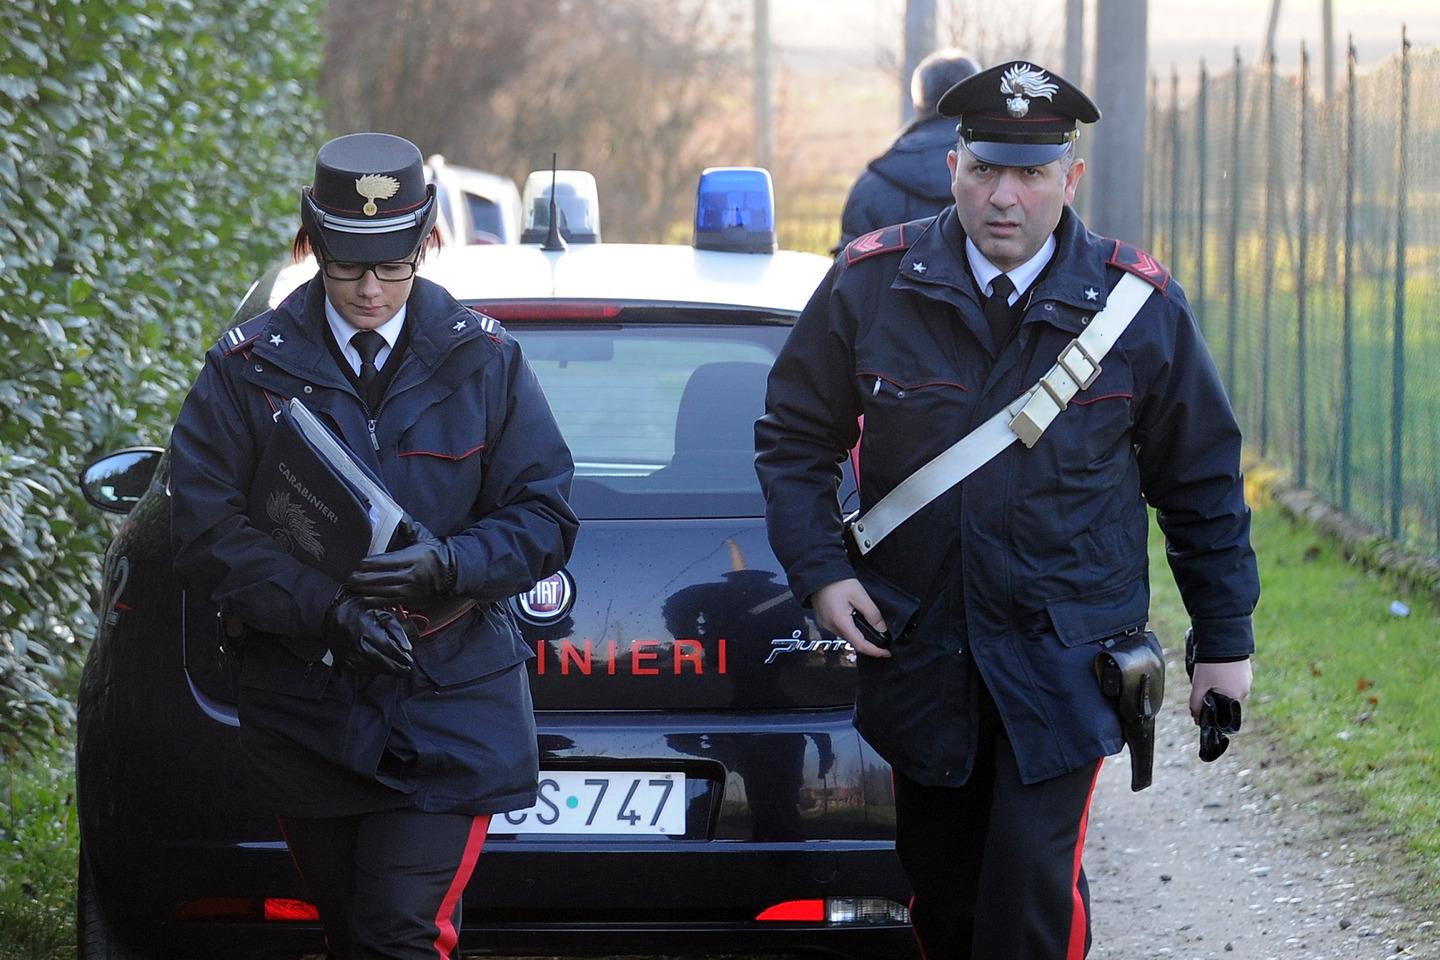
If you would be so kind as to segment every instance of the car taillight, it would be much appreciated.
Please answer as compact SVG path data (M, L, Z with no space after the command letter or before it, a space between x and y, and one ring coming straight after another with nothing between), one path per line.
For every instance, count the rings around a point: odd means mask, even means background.
M772 906L763 911L756 917L757 921L792 922L822 922L825 918L825 901L819 899L786 901Z
M548 321L555 320L602 320L615 319L622 311L622 307L614 304L583 301L544 300L538 301L498 302L472 306L472 310L503 322L514 320Z
M264 920L269 921L319 921L318 909L314 905L302 900L273 898L265 898L264 903Z
M909 911L908 906L887 898L860 898L831 898L826 900L826 920L830 923L858 924L873 923L909 923Z
M279 898L237 898L215 897L189 901L176 910L175 919L179 921L278 922L314 922L319 920L318 909L312 904L304 900Z
M908 907L892 899L869 897L850 897L786 901L774 905L758 914L755 920L773 922L850 924L894 923L909 923Z

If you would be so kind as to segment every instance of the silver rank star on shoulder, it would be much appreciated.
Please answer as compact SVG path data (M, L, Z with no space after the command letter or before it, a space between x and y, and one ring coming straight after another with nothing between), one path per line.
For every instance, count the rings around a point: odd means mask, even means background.
M913 265L913 270L915 273L923 275L927 270L926 266L923 262L917 261Z
M467 327L467 320L459 320L452 326L452 330L457 333L463 330Z
M1088 287L1083 293L1088 301L1096 301L1098 297L1098 290L1092 287Z
M271 335L270 340L271 345L278 347L284 343L283 337L279 333Z

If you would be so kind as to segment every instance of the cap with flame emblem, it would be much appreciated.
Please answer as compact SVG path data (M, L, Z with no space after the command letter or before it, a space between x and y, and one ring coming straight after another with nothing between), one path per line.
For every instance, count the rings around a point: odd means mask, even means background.
M1078 137L1078 123L1095 123L1100 117L1100 110L1086 94L1060 76L1026 61L1009 61L978 73L953 86L940 99L937 110L942 116L959 118L957 133L967 150L980 160L993 165L1019 167L1042 166L1059 158Z
M363 262L384 262L410 259L433 227L437 214L433 186L426 184L421 153L413 143L401 137L378 133L356 133L333 139L322 146L317 155L313 185L302 189L301 218L320 256L333 260Z

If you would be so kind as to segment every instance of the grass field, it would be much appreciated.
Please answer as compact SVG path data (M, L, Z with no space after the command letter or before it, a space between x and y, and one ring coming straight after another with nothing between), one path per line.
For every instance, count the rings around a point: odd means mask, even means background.
M1396 851L1426 878L1431 892L1440 889L1440 611L1434 598L1347 561L1338 542L1272 505L1260 504L1254 514L1253 539L1260 565L1262 596L1255 617L1255 685L1246 715L1245 735L1264 737L1306 787L1323 787L1336 814L1359 816L1363 827L1394 839ZM1156 531L1152 537L1153 619L1172 629L1186 622ZM1397 600L1409 614L1391 611ZM1166 646L1179 642L1177 637L1165 637Z

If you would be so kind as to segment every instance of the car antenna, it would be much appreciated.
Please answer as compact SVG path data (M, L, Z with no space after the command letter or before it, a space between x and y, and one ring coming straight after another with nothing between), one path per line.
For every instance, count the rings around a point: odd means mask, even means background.
M547 236L541 248L545 251L565 251L567 246L560 229L557 202L557 175L556 168L557 154L552 151L552 187L549 202L549 226Z

